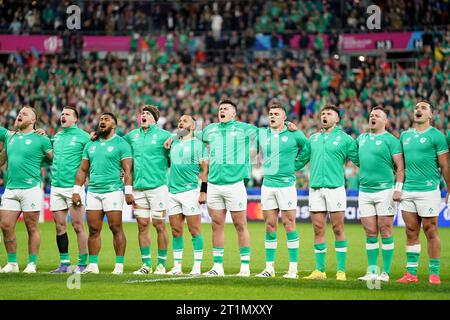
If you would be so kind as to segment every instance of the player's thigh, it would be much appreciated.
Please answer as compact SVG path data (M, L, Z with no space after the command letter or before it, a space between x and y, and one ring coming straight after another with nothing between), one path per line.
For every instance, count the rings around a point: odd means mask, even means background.
M245 186L243 181L230 185L224 186L224 192L225 204L226 208L231 212L235 212L244 211L247 209L247 194Z
M122 229L122 211L116 210L112 210L110 211L106 211L105 213L107 217L109 227L112 229Z
M376 215L371 215L373 216L366 216L362 217L361 215L361 223L365 231L367 237L373 237L377 236L378 232L378 220Z
M172 229L172 231L177 231L175 232L181 233L183 228L184 221L184 217L182 213L177 213L179 214L175 214L169 215L169 222Z
M279 209L282 211L292 211L292 210L296 211L297 205L297 192L295 186L291 186L289 187L277 188L275 192L276 201L277 201Z
M201 233L201 214L196 214L198 215L190 215L185 217L188 227L189 231L193 237Z
M342 187L334 188L323 188L323 194L325 198L326 202L327 210L330 212L336 212L345 211L347 202L345 189L342 185Z
M418 212L414 212L403 210L402 211L402 217L405 224L407 234L416 234L418 235L420 231L421 223L422 219L421 218L417 213Z
M148 199L150 205L151 215L152 219L157 220L164 220L165 222L166 217L169 199L169 194L167 186L164 185L157 188L150 190L146 191Z
M208 207L208 212L211 218L211 222L213 223L213 226L221 226L223 227L226 221L226 213L227 213L226 209L213 209Z
M243 211L231 211L231 215L233 223L235 227L238 231L244 231L247 227L247 216L246 211L242 210Z
M430 218L439 216L440 212L441 200L440 190L436 190L432 191L429 191L417 193L417 196L415 201L418 215L422 218Z
M275 210L279 208L276 198L276 193L275 195L276 188L274 188L268 187L263 185L261 188L261 205L263 212Z
M210 183L208 183L207 202L208 210L210 213L210 210L215 210L220 211L226 209L226 205L224 196L223 195L224 189L223 191L223 186L217 185Z
M281 215L282 221L285 226L288 225L294 225L295 227L296 217L296 211L295 209L293 210L283 210L281 211Z
M105 212L116 211L122 213L124 195L123 195L122 191L113 191L115 192L106 193L101 195L101 199L103 211Z
M372 193L364 192L360 191L358 197L358 202L361 221L364 219L366 221L370 221L375 220L376 223L376 218L377 212L373 194ZM365 218L370 218L368 217L373 218L375 219L367 219Z
M102 228L103 222L104 214L103 210L99 209L101 210L87 210L86 219L87 217L87 225L88 223L90 233L100 232Z
M319 211L313 211L315 212L310 212L311 220L314 230L316 234L319 233L321 234L325 232L326 228L326 226L327 212Z
M68 209L63 209L62 210L54 211L52 211L54 221L57 227L65 227L67 224Z
M324 197L323 194L322 188L315 189L310 187L309 192L308 202L309 204L309 211L312 212L326 212L327 210L326 202Z
M396 207L395 202L393 198L394 189L389 189L378 192L376 192L374 196L375 196L375 201L376 213L378 217L383 216L394 216L396 211Z
M195 190L192 190L181 193L178 195L180 202L182 206L182 211L183 215L187 216L196 215L200 215L201 213L200 205L198 201L199 196L199 192L197 189L193 189Z
M27 230L31 231L31 230L35 231L38 230L39 223L40 211L31 211L27 212L24 212L23 214L24 222L27 228Z
M16 189L10 189L6 188L2 196L1 201L0 210L4 211L13 212L19 212L19 214L22 210L20 198L20 190Z
M277 230L278 221L279 211L278 209L275 209L271 210L263 210L263 215L266 226L266 230L272 232Z
M13 230L21 213L21 211L7 210L1 209L0 212L0 225L3 230Z

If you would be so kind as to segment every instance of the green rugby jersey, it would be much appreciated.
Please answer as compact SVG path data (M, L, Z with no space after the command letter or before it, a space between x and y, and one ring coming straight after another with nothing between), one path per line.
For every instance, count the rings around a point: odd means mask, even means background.
M201 169L200 162L208 158L206 147L200 140L195 138L188 140L176 140L172 143L170 151L170 157L171 163L169 175L169 192L173 194L184 192L198 188L199 179L198 175Z
M141 128L133 130L124 137L126 141L130 144L132 149L134 162L133 167L133 188L139 190L153 189L167 184L167 175L169 154L169 150L164 148L164 143L168 138L172 136L171 133L158 127L155 123L149 126L148 131L145 131Z
M5 128L0 126L0 140L1 142L5 142L7 134L8 134L8 130Z
M52 151L52 147L50 139L45 136L39 135L33 131L26 134L16 132L7 134L5 143L5 147L7 156L7 184L8 189L27 189L40 185L41 179L41 165L44 161L48 152Z
M347 159L357 164L358 159L356 143L354 139L343 131L340 126L336 126L330 134L321 131L312 135L308 140L296 161L296 170L301 170L310 160L310 187L315 189L318 188L337 188L345 185L344 170L344 165Z
M130 145L122 138L116 135L108 140L99 139L95 141L88 142L85 147L83 153L83 159L90 161L89 190L90 192L99 193L106 193L123 190L123 183L120 176L121 166L121 160L128 158L132 158L132 151Z
M359 177L360 185L360 191L371 193L393 188L395 184L395 170L393 156L397 154L402 154L402 147L400 141L390 133L386 131L380 134L363 133L357 138L358 154L358 159L360 171Z
M263 165L264 174L263 185L269 187L287 187L294 186L296 181L295 172L295 160L300 151L304 146L307 140L304 134L300 131L289 131L286 126L279 132L273 131L271 128L259 129L258 138L258 143L264 159L264 167Z
M209 145L209 166L208 181L213 184L222 185L232 184L250 178L250 153L249 155L250 144L256 142L257 127L247 123L240 122L235 120L232 120L226 123L214 123L209 125L200 133L202 141Z
M449 151L445 135L434 127L431 127L422 132L418 132L413 128L402 133L400 138L403 148L405 163L405 182L403 188L406 191L431 191L439 188L440 180L440 173L437 156Z
M90 135L86 132L75 125L67 128L64 128L54 136L51 140L53 144L54 153L54 157L52 165L52 180L51 185L57 187L66 188L73 187L75 180L76 174L80 165L85 145L90 141Z
M450 149L450 129L447 134L447 143Z

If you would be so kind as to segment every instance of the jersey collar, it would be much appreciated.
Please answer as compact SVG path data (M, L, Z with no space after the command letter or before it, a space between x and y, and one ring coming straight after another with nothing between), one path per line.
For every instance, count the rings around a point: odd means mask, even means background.
M237 120L233 119L229 121L224 123L220 122L219 125L225 127L230 126L236 123L236 121Z

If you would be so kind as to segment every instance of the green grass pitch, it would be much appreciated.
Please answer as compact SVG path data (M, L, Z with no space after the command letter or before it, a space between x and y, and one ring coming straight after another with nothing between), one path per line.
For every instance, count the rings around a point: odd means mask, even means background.
M366 269L365 238L361 225L346 225L346 232L349 244L347 263L347 282L339 282L335 280L336 263L332 230L328 226L327 280L320 281L283 279L282 275L288 268L288 258L285 233L281 227L278 232L278 247L276 263L276 277L268 280L253 277L265 267L264 238L264 223L249 223L251 239L251 266L252 278L239 278L230 276L222 278L212 278L181 276L137 276L132 274L141 264L137 238L137 228L135 223L126 223L124 227L127 238L127 248L125 258L125 274L121 276L110 275L114 265L114 253L112 245L112 236L106 224L103 230L99 266L101 275L82 275L80 281L80 289L68 290L67 285L68 275L53 275L47 273L58 265L59 259L55 238L54 223L45 223L40 226L42 242L38 263L38 273L32 275L22 274L0 274L0 299L140 299L218 299L222 300L241 299L271 300L302 299L450 299L450 229L442 228L440 232L442 245L441 286L431 286L428 282L428 260L424 235L421 235L422 251L419 268L419 283L406 285L394 283L382 284L379 290L370 290L365 282L360 282L356 278L364 274ZM299 273L300 277L307 275L314 267L313 233L311 224L299 224L297 228L300 235ZM237 240L233 225L226 225L226 240L224 262L224 268L227 275L237 274L240 265ZM403 274L406 262L405 253L405 236L403 228L395 228L395 251L391 279L396 280ZM27 263L27 235L23 222L17 224L18 254L19 265L21 272ZM202 272L207 271L212 265L211 225L206 224L201 227L205 237L205 246ZM186 227L185 232L184 272L189 273L193 262L192 243ZM77 254L76 240L73 230L69 229L70 249L72 264L76 264ZM156 256L156 241L155 232L152 228L152 261L155 268ZM6 263L6 255L3 244L0 250L0 262L2 266ZM168 254L167 271L172 267L172 253L170 245Z

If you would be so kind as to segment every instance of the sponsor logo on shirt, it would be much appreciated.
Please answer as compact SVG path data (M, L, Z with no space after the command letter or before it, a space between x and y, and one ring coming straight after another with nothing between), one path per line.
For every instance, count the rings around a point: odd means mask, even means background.
M32 140L28 139L24 142L28 145L30 145L32 142Z
M337 146L339 143L338 141L334 141L333 144Z
M382 144L382 142L383 141L380 140L376 141L375 145L376 144L378 146Z
M409 143L411 139L411 137L409 137L405 140L404 144L409 144Z
M95 152L96 148L96 146L92 146L90 149L90 152L93 153Z
M113 146L109 146L107 150L109 151L107 152L112 152L114 148Z

